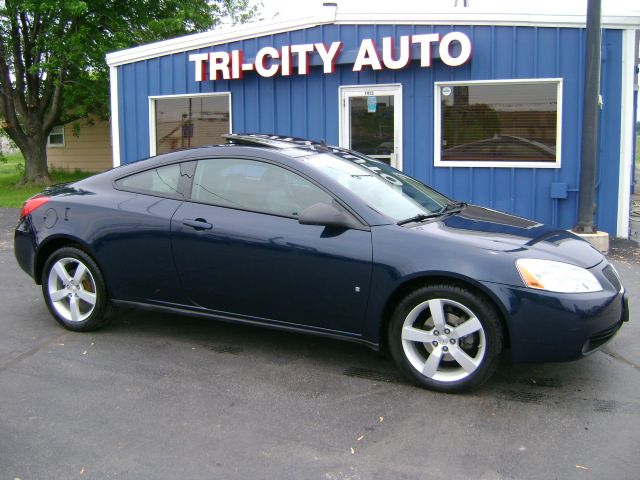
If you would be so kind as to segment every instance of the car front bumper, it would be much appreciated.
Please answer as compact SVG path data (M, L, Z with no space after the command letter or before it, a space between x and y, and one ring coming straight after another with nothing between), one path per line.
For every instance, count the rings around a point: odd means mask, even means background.
M570 361L584 357L600 349L613 338L625 321L629 320L629 311L626 293L619 283L614 285L603 272L608 264L604 263L592 270L604 288L601 292L570 294L562 294L496 284L485 284L501 301L506 316L512 362L517 363Z

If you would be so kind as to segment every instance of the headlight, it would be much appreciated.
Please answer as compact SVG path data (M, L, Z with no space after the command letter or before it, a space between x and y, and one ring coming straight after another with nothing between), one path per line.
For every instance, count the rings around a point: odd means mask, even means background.
M527 287L561 293L573 293L596 292L602 290L602 286L592 273L585 269L577 266L560 262L537 259L517 259L516 266L523 281Z

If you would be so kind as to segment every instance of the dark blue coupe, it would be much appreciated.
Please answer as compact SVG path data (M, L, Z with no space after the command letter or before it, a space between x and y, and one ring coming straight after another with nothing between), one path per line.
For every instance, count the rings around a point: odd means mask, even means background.
M361 343L375 349L387 348L401 370L417 384L436 390L454 392L478 387L495 372L502 349L509 349L513 362L573 361L593 352L610 340L629 316L624 289L614 268L588 243L570 233L507 214L451 200L401 172L359 153L308 141L264 135L229 135L230 144L174 152L114 169L74 183L52 187L25 202L15 234L15 253L20 266L42 286L44 300L55 319L68 329L87 332L103 325L116 306L133 306L334 337Z

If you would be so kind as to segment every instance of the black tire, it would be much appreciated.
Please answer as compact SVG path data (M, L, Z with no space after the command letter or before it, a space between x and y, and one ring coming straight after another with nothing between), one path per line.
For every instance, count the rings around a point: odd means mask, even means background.
M69 330L86 332L98 329L108 321L108 297L103 277L100 270L94 260L82 250L72 247L65 247L59 249L49 256L44 265L42 277L42 289L44 298L49 311L58 322Z
M391 355L398 367L414 382L420 386L441 392L454 393L477 389L492 376L498 365L503 342L502 330L498 312L493 304L487 299L459 286L448 284L424 286L408 294L395 308L388 329L388 342Z

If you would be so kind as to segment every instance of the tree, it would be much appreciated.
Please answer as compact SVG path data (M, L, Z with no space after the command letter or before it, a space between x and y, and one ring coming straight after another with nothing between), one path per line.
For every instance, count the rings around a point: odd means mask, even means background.
M22 182L47 184L50 180L47 168L46 147L48 136L54 126L71 122L91 115L106 118L109 112L108 68L105 62L105 53L129 47L213 28L222 22L234 24L256 19L257 9L249 0L0 0L0 126L19 148L25 157L25 170Z

